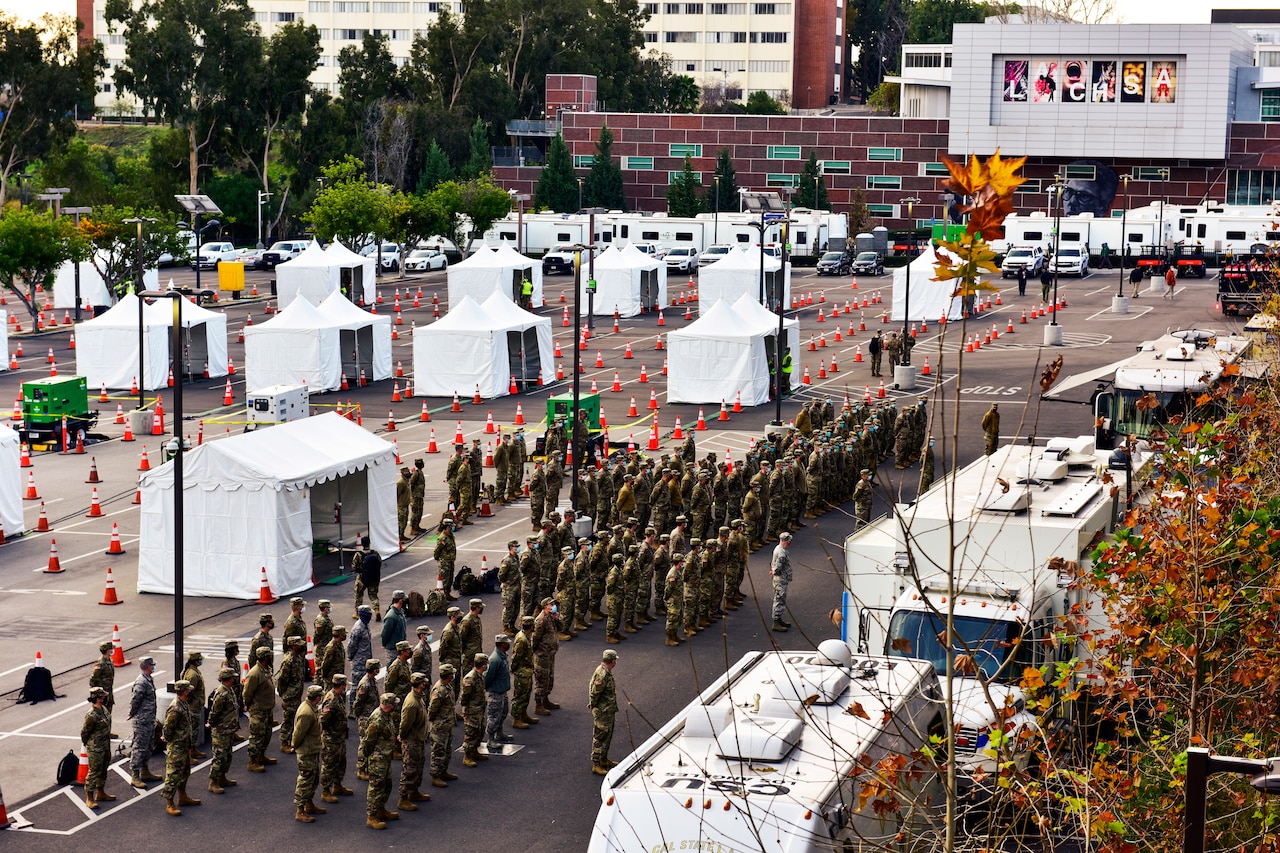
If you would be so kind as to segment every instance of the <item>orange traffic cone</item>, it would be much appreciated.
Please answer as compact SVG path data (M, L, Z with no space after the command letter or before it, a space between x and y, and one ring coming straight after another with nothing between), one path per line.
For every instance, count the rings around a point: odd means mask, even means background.
M103 599L98 603L101 605L117 605L122 603L118 597L114 581L111 567L107 567L107 576Z
M439 449L437 443L434 428L431 427L429 444L426 452L432 454L439 453Z
M834 353L832 354L831 363L829 369L829 373L834 373L838 372L838 367L836 357Z
M622 388L620 380L619 372L615 369L615 374L611 389L612 392L621 392Z
M131 425L131 421L127 419L124 422L124 433L121 440L125 442L131 442L135 440Z
M931 371L927 354L924 358L924 362L922 370L922 375L927 376L931 375Z
M513 373L510 377L509 394L514 395L518 394L519 390Z
M472 402L475 405L479 405L483 403L483 399L481 396L477 383L475 386L475 389Z
M811 386L812 382L809 371L808 366L806 366L802 378L802 384Z
M525 423L522 410L522 404L518 403L513 425L523 425Z
M20 460L20 468L29 468L33 467L31 460L29 447L26 442L21 443Z
M424 398L422 405L420 417L420 422L430 422L430 415L426 400Z
M659 309L659 316L657 324L659 326L665 326L665 321L662 309Z
M135 496L132 502L131 501L132 505L139 505L142 503L141 496L141 489L139 485L135 492ZM228 438L230 435L230 430L228 426Z
M455 391L451 408L451 412L461 412L460 400L457 392Z
M51 544L48 565L44 573L60 573L64 571L60 565L56 544L56 540L51 539Z
M562 358L563 355L560 343L557 338L554 342L555 346L553 354L555 358Z
M496 428L493 419L492 410L488 410L486 425L484 432L491 435L496 433Z
M386 431L390 432L397 430L394 412L389 409Z
M602 351L598 350L595 365L596 368L603 368L604 366L602 354Z
M454 440L454 445L464 444L465 442L461 421L460 420L456 422L456 430Z
M658 418L655 416L652 426L652 430L648 447L648 451L656 451L660 449L659 440Z
M36 532L48 532L50 529L44 502L42 500L40 508L40 512L37 523Z
M493 442L488 442L486 446L486 452L483 463L483 466L487 468L494 468L496 464L494 460L494 447Z
M270 604L276 602L278 598L274 596L270 587L266 569L264 565L261 570L261 575L260 592L258 602L260 604Z
M682 440L684 436L679 416L677 415L675 419L675 425L672 437L675 440Z
M628 417L638 417L638 413L635 396L633 395L630 400L630 404L628 412Z
M705 431L707 428L704 415L703 408L699 407L698 419L695 428L696 431Z
M142 471L150 470L150 465L146 446L144 444L142 451L139 466L137 470Z
M92 490L91 505L86 517L91 518L97 518L103 515L96 486Z
M91 467L89 477L85 482L90 484L94 484L102 482L99 476L96 466L96 457L91 457Z
M393 385L393 394L390 402L401 402L402 398L399 384L397 380Z
M598 394L597 382L593 377L590 392L592 394Z
M89 769L89 763L86 749L83 745L79 756L79 764L77 772L77 776L75 784L78 786L82 786L86 783Z
M151 435L163 435L164 433L163 419L158 408L153 412Z
M740 413L743 411L741 403L741 391L739 390L736 394L734 407L733 408L733 413Z
M886 393L885 386L883 378L880 381L878 391L876 395L878 399L883 399L886 397Z
M657 411L659 407L656 395L656 389L651 389L651 396L648 408L652 411Z
M113 644L112 660L113 666L117 668L123 667L129 665L132 661L126 660L121 639L118 625L114 625L113 630L112 646Z
M646 365L642 364L638 381L643 384L644 383L648 383L648 378Z
M855 352L854 363L863 363L864 360L859 343L855 348Z
M117 555L125 553L121 546L118 524L113 522L112 534L108 550L104 553L108 555Z
M123 425L125 422L125 417L122 403L118 403L114 423L117 425Z
M633 359L633 353L632 346L630 342L627 343L624 353L624 359Z
M37 490L33 472L29 472L29 476L27 488L24 498L26 500L39 500L39 496Z
M728 413L727 405L726 401L722 398L721 408L717 420L722 422L726 422L730 420Z

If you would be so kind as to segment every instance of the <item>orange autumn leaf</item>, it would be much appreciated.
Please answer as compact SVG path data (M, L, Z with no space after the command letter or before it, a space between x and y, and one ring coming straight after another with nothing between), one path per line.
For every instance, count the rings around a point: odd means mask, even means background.
M1026 180L1017 174L1026 161L1026 157L1019 157L1009 160L1002 159L998 148L989 159L986 164L989 185L996 194L1002 197L1007 197Z

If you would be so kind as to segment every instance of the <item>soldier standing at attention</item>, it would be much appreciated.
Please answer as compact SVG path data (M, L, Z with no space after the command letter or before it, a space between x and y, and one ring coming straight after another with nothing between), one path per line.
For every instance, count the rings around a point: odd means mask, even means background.
M475 513L477 503L481 501L483 496L482 485L482 478L484 455L480 439L475 437L469 456L468 463L471 480L471 493L472 503L464 515L464 523L472 523L466 517Z
M563 485L564 469L561 452L556 451L551 457L545 472L546 494L544 501L544 509L549 510L557 509L559 502L559 496Z
M215 689L209 711L208 723L211 734L213 750L208 790L215 794L222 794L225 788L237 785L236 781L228 779L226 774L231 765L235 734L238 728L238 700L235 685L238 677L234 670L224 667L218 672L219 687Z
M984 455L989 456L995 452L999 440L1000 420L997 403L992 403L991 407L984 415L981 421L981 426L985 436Z
M386 821L399 819L399 812L388 812L385 807L391 791L391 770L392 756L397 740L397 730L392 718L396 707L396 697L389 692L380 697L378 708L372 712L360 740L360 751L367 756L369 782L366 805L368 827L378 830L386 829Z
M527 461L528 451L525 441L523 428L518 428L511 442L512 452L508 462L508 502L519 499L522 495L522 490L525 465Z
M567 544L561 548L562 558L557 570L557 576L553 598L561 615L562 629L560 639L566 641L577 636L577 631L573 629L573 625L576 603L576 588L574 578L574 549ZM564 541L569 542L568 537Z
M289 641L293 636L303 637L305 650L305 642L308 635L305 622L302 617L305 607L305 600L300 597L292 597L290 601L290 614L286 621L282 635L282 656L290 653Z
M864 468L861 472L859 481L854 490L855 515L857 524L859 528L869 523L873 497L871 482L871 470Z
M322 654L319 671L321 685L327 690L332 689L334 676L338 674L345 674L345 660L346 656L345 641L347 634L347 630L345 626L340 625L333 629L333 637L325 647Z
M443 590L448 600L456 600L459 596L453 592L453 586L455 574L455 566L457 551L455 533L456 528L454 516L450 513L446 513L439 524L439 532L434 549L433 555L438 567L438 578L441 582Z
M297 709L302 704L306 669L305 652L305 638L295 635L287 638L290 651L277 672L277 691L281 697L282 711L282 721L280 735L282 753L291 754L295 751L291 741Z
M701 630L699 615L699 595L701 583L701 574L704 558L702 552L702 540L698 537L692 537L689 542L690 549L685 558L684 575L684 585L682 591L682 604L686 637L691 637Z
M356 717L358 742L357 759L357 778L363 781L369 781L367 754L364 749L364 734L369 720L377 706L379 693L377 682L377 676L381 666L380 661L374 657L366 661L365 674L356 688L355 696L350 711Z
M188 652L188 661L182 673L182 679L189 681L192 685L192 690L190 698L190 706L193 723L191 758L195 760L207 758L208 754L199 750L197 744L201 740L204 729L204 717L206 697L206 692L204 680L200 670L203 659L202 653L197 651Z
M472 667L463 680L459 700L462 707L464 728L463 755L463 766L471 768L476 768L478 761L488 760L489 756L479 753L479 746L484 734L484 715L486 700L484 686L484 674L488 665L488 656L482 653L476 653L472 660Z
M458 494L458 502L455 509L454 516L458 526L473 524L469 519L470 514L474 513L476 496L473 487L472 467L468 458L464 456L459 465L455 478L456 487Z
M398 538L402 543L407 539L406 531L408 521L411 495L410 478L410 470L408 466L403 466L400 470L400 477L396 483L396 494L398 525L397 530Z
M753 483L743 498L742 509L746 540L752 553L760 547L761 522L762 510L760 499L760 485Z
M511 647L510 637L504 633L496 635L494 651L490 653L488 666L484 678L486 697L485 737L489 752L501 752L502 744L510 742L515 739L503 732L503 725L510 709L511 672L508 653Z
M468 662L473 660L475 655L483 652L483 635L482 615L484 608L484 603L482 599L473 598L469 600L469 612L463 617L458 626L458 632L461 645L461 661Z
M89 683L90 687L101 687L107 694L105 706L109 713L113 710L114 704L113 690L114 686L114 667L111 654L113 649L113 641L104 641L99 645L100 657L95 665L90 677Z
M727 571L725 592L726 608L735 611L742 603L745 597L741 587L745 574L747 557L749 550L746 538L742 532L742 520L735 518L730 523L730 531L727 548Z
M519 569L521 580L519 614L531 615L535 607L540 576L540 566L538 558L539 540L538 536L531 534L526 537L526 548L519 558Z
M257 660L257 649L266 647L270 653L268 660L268 666L273 665L274 656L273 649L273 641L269 633L274 627L274 621L271 613L262 613L259 618L260 626L259 632L252 638L248 654L251 668Z
M622 487L618 490L615 500L615 511L618 518L624 519L636 512L636 501L634 495L634 474L624 474Z
M506 504L508 491L507 476L511 453L510 434L503 433L494 452L495 482L495 488L496 504L501 505Z
M433 686L428 707L428 721L431 733L431 767L432 787L447 788L447 782L458 778L456 774L451 773L448 769L452 752L453 734L456 712L454 690L452 682L457 672L453 663L441 663L439 681Z
M582 537L577 540L578 551L573 561L574 583L574 592L575 600L574 605L575 621L572 627L574 633L587 630L590 626L590 619L588 615L591 579L590 566L590 552L591 544L589 538Z
M257 652L256 663L250 670L242 689L244 703L249 715L248 769L252 772L265 773L265 765L276 764L277 760L266 755L272 728L272 717L275 706L275 689L270 663L271 649L261 647Z
M449 502L454 510L460 506L460 495L458 491L458 482L457 475L460 468L465 459L465 446L461 444L454 444L454 454L447 463L446 480L449 493Z
M306 823L314 822L313 815L326 813L327 809L314 804L314 795L319 783L321 742L321 727L317 708L323 694L323 688L316 683L307 688L304 700L298 710L291 735L298 762L298 776L294 792L295 820Z
M540 722L540 718L528 716L528 707L532 693L533 677L533 653L532 636L534 632L535 620L533 616L522 616L520 631L516 634L510 664L513 689L511 712L514 728L527 729L529 725Z
M561 705L549 699L554 686L555 663L559 642L559 636L562 632L561 620L554 599L544 598L541 602L541 611L535 619L535 625L532 637L535 714L546 716L553 710L559 709Z
M414 461L414 468L409 479L410 497L409 528L408 532L409 536L419 536L424 532L421 528L425 491L424 460L419 458Z
M163 733L167 746L165 779L161 795L166 805L166 813L171 816L181 815L180 806L195 806L201 804L201 800L189 797L186 791L191 761L190 752L193 741L192 719L188 702L192 685L186 680L178 680L172 685L176 695L166 712Z
M770 575L772 580L773 592L772 614L773 618L772 630L779 632L786 632L792 624L784 620L787 592L793 576L789 553L789 549L792 538L790 533L785 532L780 535L778 544L775 548L771 562Z
M333 637L334 631L334 624L330 615L331 601L327 599L321 599L318 603L319 613L313 623L312 641L317 660L323 655Z
M589 699L588 706L593 716L593 735L591 755L593 774L604 776L617 762L609 761L608 754L611 743L617 710L616 689L613 673L618 657L614 650L606 650L603 654L601 663L594 672L589 685Z
M625 638L620 634L625 588L623 577L623 558L621 554L612 554L611 559L611 565L605 583L605 589L607 602L606 643L616 644Z
M101 686L93 686L87 698L92 707L86 714L82 727L80 738L88 757L88 773L85 783L85 804L89 809L99 808L99 801L114 801L118 797L106 793L104 789L106 770L110 752L111 728L111 717L106 705L108 694Z
M678 636L682 618L683 586L683 570L684 554L676 554L670 561L671 565L666 574L664 590L665 596L666 634L665 645L675 647L684 641Z
M531 474L529 488L531 525L533 530L540 531L544 508L544 503L546 492L546 477L541 460L535 460L533 473Z
M442 631L438 655L442 665L446 663L452 664L455 670L455 678L453 682L454 698L456 702L459 685L456 674L459 669L462 656L462 647L459 632L459 624L462 618L461 611L457 606L450 606L447 611L448 622Z
M384 691L393 694L397 701L397 709L401 708L411 689L411 678L412 674L409 663L409 659L412 653L412 648L408 642L402 640L396 644L394 659L388 664L384 685ZM392 716L398 732L400 722L398 709ZM401 749L397 746L392 756L398 761L402 758Z
M427 686L430 687L433 667L433 658L431 648L433 633L429 626L421 625L416 628L416 635L419 641L414 645L410 661L411 672L424 674L427 678Z
M367 535L361 538L362 550L352 556L352 572L356 577L354 588L354 606L356 611L352 618L358 618L364 599L365 592L368 592L373 614L377 621L381 621L380 604L378 598L382 564L381 555L371 547L371 540Z
M430 801L430 796L420 791L425 764L426 742L428 735L426 692L429 682L428 676L422 673L413 673L410 679L410 689L401 706L400 713L399 737L403 759L397 808L406 811L418 811L417 802Z
M148 781L159 781L163 778L152 773L148 765L154 734L157 710L156 695L152 676L155 666L154 659L148 655L139 660L139 675L133 684L128 719L133 721L131 763L132 787L145 788Z
M515 621L520 611L521 578L520 565L520 558L518 554L518 540L512 539L507 542L508 553L498 565L498 579L500 584L502 605L501 620L503 631L509 634L515 634Z
M354 792L342 785L347 767L347 741L349 730L349 720L345 697L347 682L346 676L340 673L334 676L333 686L321 699L320 716L322 734L321 749L321 770L322 800L332 803L337 801L338 795L351 796Z
M231 640L224 643L224 659L222 667L233 671L236 677L232 687L236 700L238 711L242 715L245 711L240 689L241 683L240 677L242 670L241 663L238 659L239 646L237 641ZM238 741L245 739L237 733L233 740Z
M352 662L352 670L349 682L351 688L350 703L354 704L356 691L366 672L366 661L372 658L372 637L368 626L373 614L372 608L366 605L361 605L358 610L358 619L351 631L346 653L347 659Z
M921 495L931 487L934 479L934 470L935 462L933 446L935 441L929 437L922 455L922 461L920 478L918 487L917 496Z

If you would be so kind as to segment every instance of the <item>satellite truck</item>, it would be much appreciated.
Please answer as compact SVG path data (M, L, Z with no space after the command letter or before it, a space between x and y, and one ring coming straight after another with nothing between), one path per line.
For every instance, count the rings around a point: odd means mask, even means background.
M937 680L926 661L856 654L841 640L829 639L813 651L750 652L606 775L588 853L667 853L689 851L780 853L865 849L933 849L937 804L943 800L938 775L916 751L943 727ZM877 814L877 800L894 798L902 808Z
M845 541L845 587L842 604L844 638L861 653L884 653L896 660L922 660L938 673L940 691L949 656L953 661L952 701L958 786L963 794L979 800L989 791L981 780L993 778L999 767L989 733L1003 727L1019 770L1029 766L1036 734L1087 720L1089 696L1086 690L1076 702L1058 701L1048 712L1032 713L1020 684L1024 670L1078 659L1085 665L1076 678L1085 686L1092 672L1089 642L1050 642L1063 632L1062 616L1075 617L1081 634L1105 632L1108 627L1101 601L1094 601L1079 580L1088 575L1091 553L1118 523L1133 487L1144 480L1154 456L1144 443L1121 455L1097 451L1091 436L1051 439L1044 445L1009 444L938 480L912 504L896 504L892 512L851 533ZM947 611L953 611L953 631L948 642Z

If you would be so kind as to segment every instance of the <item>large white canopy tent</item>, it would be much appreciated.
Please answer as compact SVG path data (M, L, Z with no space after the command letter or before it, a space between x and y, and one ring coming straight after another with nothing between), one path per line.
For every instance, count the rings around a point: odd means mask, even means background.
M335 241L327 250L323 248L314 240L299 256L276 267L276 293L279 306L284 309L301 296L317 306L332 293L346 291L355 302L363 298L366 304L371 304L375 298L374 260L356 255Z
M338 325L340 331L341 369L351 379L358 378L363 369L367 378L375 381L390 378L392 374L391 339L391 317L387 315L376 315L355 306L340 293L333 293L318 306L320 313Z
M927 321L936 322L945 314L948 320L960 320L963 315L963 299L952 296L956 288L955 280L937 280L934 268L940 254L949 255L945 249L936 248L931 244L906 266L893 270L893 288L890 320L898 323ZM907 313L908 271L910 287L909 317Z
M333 508L341 503L342 541L354 542L356 535L367 532L374 548L385 554L397 551L395 484L397 477L394 446L333 412L202 444L184 455L184 591L185 595L253 599L258 597L263 566L273 593L284 597L312 587L312 543L340 538ZM138 592L174 593L174 463L168 462L142 476L141 539L139 546Z
M611 316L616 309L620 317L633 317L645 310L651 311L665 305L667 289L667 269L665 264L628 243L609 247L597 256L594 263L594 277L597 283L593 313L598 316Z
M465 396L478 387L482 399L508 395L512 376L524 386L536 385L540 372L545 382L553 368L553 347L550 318L538 316L525 311L501 294L493 293L482 305L466 295L456 302L451 300L448 314L416 332L413 340L415 393L422 396L451 396L455 393Z
M346 294L348 299L353 303L363 300L365 305L374 305L376 298L376 257L358 255L340 242L335 240L324 250L336 270L339 292Z
M91 261L80 261L80 294L82 310L91 306L102 308L111 306L116 300L109 291L103 278ZM67 260L55 271L52 284L53 292L53 304L56 309L75 309L75 263ZM159 285L159 272L155 268L143 271L143 281L145 289L157 289Z
M457 264L450 264L447 269L448 295L450 307L465 295L482 304L492 293L500 293L515 304L519 304L523 280L528 277L533 285L532 304L536 308L543 303L542 271L539 263L518 253L505 242L497 248L481 247L474 254Z
M669 353L668 401L707 404L734 401L740 392L743 405L759 405L769 401L771 381L770 366L778 333L778 317L755 302L754 297L744 296L736 305L721 299L705 309L699 319L683 329L670 332L667 345ZM799 375L799 322L793 318L785 318L784 323L785 338L793 356L793 383Z
M306 385L311 394L334 390L341 387L342 364L340 324L326 316L306 298L297 299L267 322L245 327L245 369L247 390L252 392L275 385Z
M76 325L76 372L85 377L89 389L97 389L104 385L110 389L130 389L136 379L140 388L149 391L166 387L170 365L168 324L158 321L144 304L143 311L144 376L138 376L139 346L139 298L129 292L105 313Z
M733 304L745 295L758 302L761 290L761 248L751 245L730 250L723 258L699 269L697 289L699 305L713 305L721 299ZM763 252L763 263L766 304L776 303L776 291L781 280L783 291L782 297L784 305L790 305L791 283L791 264L787 265L784 276L781 260Z
M0 522L6 535L14 535L24 530L22 477L20 467L20 442L18 433L6 425L0 424Z
M183 353L176 366L185 375L197 378L203 377L206 367L211 378L227 376L228 362L227 331L227 319L224 314L206 309L183 295L181 308L182 340ZM161 299L146 307L148 324L155 324L170 329L173 321L173 307L171 299Z

